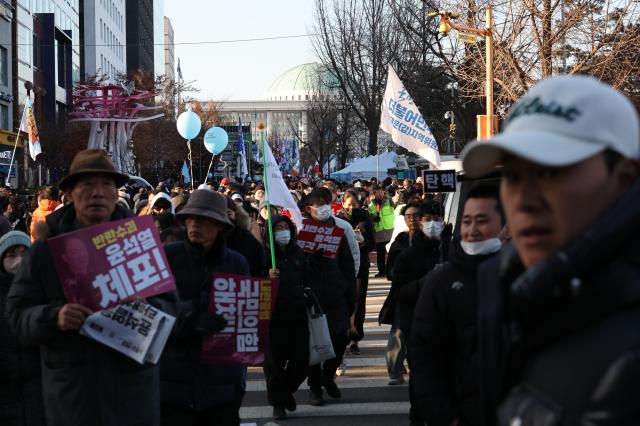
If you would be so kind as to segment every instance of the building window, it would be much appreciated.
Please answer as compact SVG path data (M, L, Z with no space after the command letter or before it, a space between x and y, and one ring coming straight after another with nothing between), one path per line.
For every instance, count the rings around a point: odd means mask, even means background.
M0 104L0 128L7 130L9 130L9 109L8 105Z
M41 67L41 45L39 41L39 39L36 34L33 34L33 65L36 69L37 68Z
M7 49L3 47L0 47L0 81L4 86L8 86L8 56Z

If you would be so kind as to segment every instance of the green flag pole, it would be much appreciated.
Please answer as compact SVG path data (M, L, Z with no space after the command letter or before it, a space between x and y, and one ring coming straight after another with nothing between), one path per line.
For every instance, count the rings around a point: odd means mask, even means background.
M276 269L275 249L274 244L271 209L269 193L269 189L267 173L267 165L265 145L265 133L264 129L265 127L264 123L259 123L258 127L261 133L261 142L263 161L263 180L265 189L265 193L267 197L268 221L267 225L269 233L270 247L272 266L273 269Z

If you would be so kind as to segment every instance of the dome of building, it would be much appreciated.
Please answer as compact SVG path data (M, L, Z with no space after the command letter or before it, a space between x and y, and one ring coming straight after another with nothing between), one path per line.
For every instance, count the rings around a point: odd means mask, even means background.
M323 65L318 63L308 63L297 66L286 71L275 79L264 96L264 100L285 101L302 101L307 100L319 91L325 92L335 90L338 86L338 82L334 75Z

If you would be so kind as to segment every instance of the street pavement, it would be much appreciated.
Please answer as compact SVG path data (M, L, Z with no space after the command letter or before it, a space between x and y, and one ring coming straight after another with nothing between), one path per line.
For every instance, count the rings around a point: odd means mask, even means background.
M408 415L409 409L407 384L393 386L389 386L385 360L386 343L390 326L379 326L377 321L379 312L390 288L390 283L386 279L370 278L365 324L365 338L359 343L361 355L345 355L346 372L335 380L342 393L342 398L338 400L331 399L324 391L325 405L320 407L309 406L309 389L305 381L295 395L298 406L296 412L287 412L287 419L276 421L272 419L272 408L267 401L265 381L261 368L250 368L248 374L247 389L240 415L243 424L296 426L301 425L364 425L368 426L383 425L405 425L409 423ZM371 277L377 272L372 264Z

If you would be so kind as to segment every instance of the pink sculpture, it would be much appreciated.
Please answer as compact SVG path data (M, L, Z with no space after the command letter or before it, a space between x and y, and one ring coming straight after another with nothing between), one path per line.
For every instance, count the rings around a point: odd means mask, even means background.
M70 122L77 122L86 121L91 122L91 128L87 148L92 149L105 149L111 156L116 166L122 173L137 174L133 157L132 144L133 129L141 122L148 121L162 117L164 113L156 113L162 106L148 106L143 104L153 100L158 94L136 89L131 81L118 85L99 85L81 84L74 93L73 98L74 111L69 114Z

